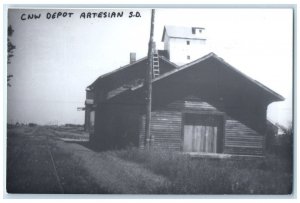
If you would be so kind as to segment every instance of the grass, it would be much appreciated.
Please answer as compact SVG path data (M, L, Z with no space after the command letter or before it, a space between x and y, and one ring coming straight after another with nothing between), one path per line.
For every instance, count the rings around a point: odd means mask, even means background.
M264 158L238 159L212 159L206 158L196 159L192 159L186 155L178 154L171 152L158 150L152 151L142 151L135 148L116 152L116 155L123 159L141 164L146 168L156 173L166 177L172 182L168 186L161 191L162 193L177 194L290 194L292 191L292 171L291 161L282 159L275 156L268 156Z
M7 190L11 193L38 193L107 194L205 194L290 194L292 190L293 176L292 169L293 167L291 157L268 155L264 158L230 158L222 159L200 158L192 158L186 155L169 151L157 150L141 150L134 148L124 150L99 152L91 150L79 142L65 142L56 138L76 138L81 136L81 132L73 136L72 129L55 129L44 127L20 127L8 130L7 155ZM60 181L60 185L56 178L48 148L48 146L52 154Z
M136 163L124 160L116 156L114 152L96 152L77 142L65 142L56 138L63 138L63 134L59 135L51 128L38 126L32 128L22 127L15 128L8 131L7 159L7 193L19 193L50 194L54 193L79 194L146 194L157 193L169 183L165 177L157 175L146 169L141 165ZM52 163L51 154L53 159L54 163Z
M25 134L30 129L25 128L23 132L21 128L8 134L7 145L7 192L12 193L60 193L60 191L54 175L52 165L47 149L45 142L45 138L37 135L34 140L31 136Z
M107 194L110 192L104 188L100 187L93 177L82 167L82 161L71 156L72 155L63 151L57 147L52 143L51 149L57 170L63 190L63 193L70 194Z
M8 130L7 145L7 174L6 187L8 193L21 193L50 194L69 193L76 194L80 193L89 194L103 194L108 193L105 189L101 188L91 175L82 167L79 159L71 158L70 154L56 147L55 141L48 140L47 137L53 136L49 130L41 127L35 127L31 128L23 127ZM54 165L55 165L60 180L58 181L55 174ZM48 148L50 149L55 163L53 165Z
M165 177L157 175L136 163L124 160L116 156L115 152L111 151L101 152L95 152L77 144L71 143L67 145L62 141L56 142L57 149L52 151L59 151L58 157L62 153L67 156L61 160L69 159L76 168L70 170L62 165L58 164L63 172L58 172L63 178L65 174L75 181L76 174L70 174L75 170L81 169L87 173L80 174L80 176L87 177L92 177L92 181L97 183L100 188L104 188L107 193L114 194L146 194L157 193L168 184L168 180ZM86 188L82 187L81 191L84 193Z

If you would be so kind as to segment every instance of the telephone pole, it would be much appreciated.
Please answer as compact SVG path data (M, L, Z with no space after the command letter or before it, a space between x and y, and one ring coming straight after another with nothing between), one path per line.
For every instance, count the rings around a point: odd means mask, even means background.
M152 9L151 12L151 23L150 34L150 38L148 46L148 68L146 78L146 110L145 129L145 147L149 150L152 143L152 138L150 129L151 119L152 96L152 74L153 60L154 44L153 39L154 25L155 9Z

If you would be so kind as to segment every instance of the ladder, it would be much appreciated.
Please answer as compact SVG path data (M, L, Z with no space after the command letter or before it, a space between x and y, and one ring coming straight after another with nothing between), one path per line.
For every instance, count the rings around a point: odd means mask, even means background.
M153 73L153 78L155 78L159 76L160 74L159 63L159 59L158 54L156 49L153 54L153 65L152 69Z

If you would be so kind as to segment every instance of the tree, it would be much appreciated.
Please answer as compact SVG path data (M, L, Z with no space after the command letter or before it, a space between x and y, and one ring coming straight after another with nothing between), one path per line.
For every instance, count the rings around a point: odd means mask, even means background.
M13 51L14 53L14 49L16 49L16 46L12 43L10 39L12 36L14 31L11 25L9 25L8 27L8 31L7 35L8 33L7 48L7 63L10 64L11 64L11 60L10 59L14 56ZM14 75L10 74L7 77L7 84L10 88L11 84L9 82L13 76Z
M277 123L276 125L282 129L283 133L282 135L277 137L277 141L278 145L276 149L277 153L279 153L280 156L287 159L292 159L293 153L293 139L294 141L293 134L294 136L293 128L293 124L291 123L286 127Z

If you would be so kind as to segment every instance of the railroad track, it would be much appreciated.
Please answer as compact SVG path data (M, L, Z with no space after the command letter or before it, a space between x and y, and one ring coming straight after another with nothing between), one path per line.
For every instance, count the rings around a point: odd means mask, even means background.
M59 188L62 194L66 193L65 192L60 178L57 170L57 167L54 160L52 152L49 145L49 134L47 133L45 133L46 141L47 150L50 156L52 165L53 167L54 174L56 178L56 180L59 186Z

